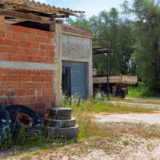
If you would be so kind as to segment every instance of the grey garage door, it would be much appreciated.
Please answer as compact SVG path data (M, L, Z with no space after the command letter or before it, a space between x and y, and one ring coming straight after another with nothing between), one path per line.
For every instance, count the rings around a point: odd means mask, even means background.
M86 67L86 63L70 62L63 62L63 70L64 70L66 66L66 68L70 68L70 70L71 74L66 74L72 76L68 78L66 78L71 80L71 85L68 87L71 87L71 95L75 95L79 96L83 98L86 98L87 96L87 76L86 78L87 72ZM65 74L63 74L62 77L63 78L62 83L65 83L64 79L66 79ZM62 84L62 87L66 85Z

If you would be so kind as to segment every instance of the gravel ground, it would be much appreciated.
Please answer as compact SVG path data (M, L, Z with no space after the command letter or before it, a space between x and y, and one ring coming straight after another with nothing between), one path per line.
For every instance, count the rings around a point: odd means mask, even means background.
M20 156L16 157L7 158L6 160L160 160L160 139L146 140L146 139L131 137L133 136L128 136L130 137L123 137L121 143L114 144L110 144L107 142L102 144L106 146L106 150L104 146L103 149L99 148L92 148L88 147L85 151L82 151L83 146L79 145L74 146L74 145L68 147L68 146L58 150L57 151L53 150L49 152L39 151L38 153L31 155L27 154L27 153ZM115 148L111 151L107 150L107 147L111 145ZM125 142L130 142L126 145L124 145L124 141Z
M8 160L160 160L160 139L158 138L143 138L136 135L124 134L123 134L120 141L115 142L111 142L103 139L104 140L99 140L95 139L96 146L92 146L91 142L88 138L85 142L78 144L77 143L72 145L66 146L56 150L55 149L41 150L31 153L26 153L22 154L19 156L8 158L5 159ZM116 114L108 115L98 114L95 116L97 123L103 124L101 125L105 127L105 126L114 125L114 123L117 128L121 126L119 125L126 126L128 130L129 129L133 126L130 125L127 127L126 123L141 124L148 126L156 124L159 126L160 122L160 114Z
M115 101L110 101L113 105L124 106L124 105L128 106L132 106L137 107L135 106L139 107L152 108L160 109L160 104L145 103L131 102L123 102L117 101L119 102Z
M111 155L114 157L109 157L105 159L107 160L160 160L160 139L157 138L153 139L147 139L139 138L131 136L132 137L128 138L124 137L124 141L123 139L122 142L127 142L127 144L125 147L122 145L124 147L121 151L121 153L117 155L115 154ZM136 124L134 123L148 125L160 124L160 114L115 114L113 115L96 115L96 121L99 123L107 125L107 123L113 123L111 124L117 123L121 124L126 123L131 123ZM128 144L129 142L129 146Z
M96 115L96 118L97 122L103 123L110 122L120 122L135 123L140 123L155 124L160 124L160 114L116 114L112 115Z

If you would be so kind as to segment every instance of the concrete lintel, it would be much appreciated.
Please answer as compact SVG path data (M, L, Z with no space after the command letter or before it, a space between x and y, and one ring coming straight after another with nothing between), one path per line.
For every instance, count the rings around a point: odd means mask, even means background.
M62 61L75 62L80 62L89 63L90 61L85 59L84 57L84 59L76 58L72 59L69 57L70 58L66 57L62 57Z
M38 70L56 70L57 66L56 64L43 63L29 62L22 62L6 61L0 61L0 68L16 69L23 69Z

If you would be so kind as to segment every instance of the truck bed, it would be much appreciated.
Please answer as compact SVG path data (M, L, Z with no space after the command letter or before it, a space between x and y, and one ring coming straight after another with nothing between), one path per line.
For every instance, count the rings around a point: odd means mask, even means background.
M109 83L115 84L113 83L122 84L127 84L132 85L137 83L138 81L138 80L137 76L131 76L118 74L116 75L109 75ZM96 75L94 76L93 77L93 83L96 84L103 84L107 83L107 75L104 75L100 76Z

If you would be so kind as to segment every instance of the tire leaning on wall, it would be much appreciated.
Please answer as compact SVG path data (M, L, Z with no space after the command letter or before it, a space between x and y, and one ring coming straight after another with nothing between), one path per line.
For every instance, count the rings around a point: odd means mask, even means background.
M6 108L6 109L9 113L11 121L12 119L11 132L15 135L17 135L19 132L21 128L23 128L27 131L33 135L37 135L42 133L43 125L41 117L34 111L31 109L25 106L21 105L12 105Z
M10 130L10 127L9 127L11 123L10 116L9 118L9 114L5 109L5 105L0 103L0 148L1 146L6 139L8 138L8 134Z

